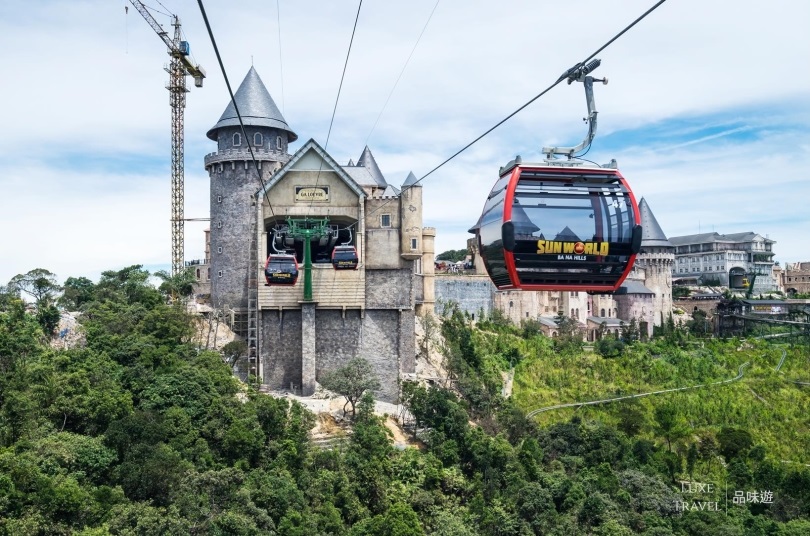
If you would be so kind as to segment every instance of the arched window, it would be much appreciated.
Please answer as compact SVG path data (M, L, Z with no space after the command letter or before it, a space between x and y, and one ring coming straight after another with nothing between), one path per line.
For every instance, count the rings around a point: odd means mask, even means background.
M282 149L282 140L281 136L277 136L276 141L276 147L279 151L280 150Z
M263 137L261 133L257 132L254 135L254 146L262 146L263 144Z
M577 308L576 311L576 318L579 319L580 317L579 308Z
M606 309L602 308L600 314L601 317L604 317L605 315L605 310Z
M575 314L575 312L574 308L571 308L570 315L571 318L574 318Z
M241 146L241 134L239 133L234 133L233 136L233 146Z

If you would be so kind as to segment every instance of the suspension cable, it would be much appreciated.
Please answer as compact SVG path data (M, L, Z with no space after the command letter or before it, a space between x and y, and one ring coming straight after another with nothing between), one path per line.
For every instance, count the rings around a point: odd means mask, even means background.
M346 72L348 63L352 48L353 40L355 36L361 8L362 6L362 0L360 0L347 52L346 57L334 106L324 147L324 152L327 151L332 128ZM323 159L321 159L314 187L317 189L323 165ZM312 209L314 200L314 199L311 200L307 211L307 216Z
M262 190L269 206L271 214L275 219L274 211L270 201L265 182L262 177L261 172L249 139L246 134L244 123L237 104L217 45L206 13L202 0L197 0L203 18L222 73L233 105L235 109L240 126L242 136L245 141L250 153L251 159L262 187Z
M575 76L588 61L592 59L601 52L663 4L667 0L660 0L623 29L589 56L569 69L564 73L553 83L534 97L501 120L449 157L413 183L413 184L401 190L400 195L419 184L426 178L455 158L486 136L558 85L563 81ZM372 215L387 205L391 201L390 199L365 216L367 217Z

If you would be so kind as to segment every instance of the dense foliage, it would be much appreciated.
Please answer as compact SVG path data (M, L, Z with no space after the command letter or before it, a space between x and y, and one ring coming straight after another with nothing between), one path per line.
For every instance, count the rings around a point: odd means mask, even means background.
M393 449L387 428L373 414L370 396L361 397L349 440L330 449L315 448L308 439L315 417L298 404L257 393L235 381L221 355L194 347L190 319L182 308L167 303L178 288L155 289L139 266L104 273L98 283L69 278L63 299L82 311L85 347L54 351L41 324L11 292L0 304L0 534L163 535L212 534L344 535L349 536L592 534L697 534L796 535L810 533L810 474L802 464L784 464L780 441L789 447L794 461L806 463L807 396L784 381L800 373L798 352L791 352L780 376L771 373L779 354L760 345L738 351L739 344L706 342L704 347L630 341L613 357L583 353L572 342L547 340L533 324L515 328L495 317L474 328L464 315L451 309L441 323L452 386L451 390L405 383L402 392L423 448ZM751 381L610 407L544 413L538 423L528 420L522 410L589 397L729 378L752 355ZM700 497L684 491L679 479L728 485L729 490L769 490L773 503L732 504L726 511L679 511L676 505ZM514 397L502 397L502 373L516 367ZM700 498L726 505L716 492Z

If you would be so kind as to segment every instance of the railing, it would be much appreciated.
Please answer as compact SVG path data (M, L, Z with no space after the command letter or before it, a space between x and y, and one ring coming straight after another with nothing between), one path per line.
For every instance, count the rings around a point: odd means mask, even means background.
M204 159L205 166L222 161L241 160L251 160L251 154L248 150L230 149L225 149L207 154ZM290 156L286 153L280 150L257 147L253 149L254 156L258 159L285 162L289 160Z

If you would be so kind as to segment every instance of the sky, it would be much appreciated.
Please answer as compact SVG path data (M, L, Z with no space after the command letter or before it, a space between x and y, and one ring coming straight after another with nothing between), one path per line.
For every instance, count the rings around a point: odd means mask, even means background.
M707 232L730 233L753 231L774 240L775 259L783 263L810 260L810 68L809 1L793 0L752 1L670 0L597 56L603 63L593 76L609 78L609 84L594 86L599 130L587 158L603 164L615 157L638 198L645 197L667 236ZM4 105L0 135L0 283L35 268L47 268L63 280L69 276L96 279L102 271L140 263L153 270L169 268L171 248L170 205L170 117L166 47L128 1L76 0L70 2L5 0L0 5L0 100ZM565 70L587 57L653 4L653 0L486 1L478 0L363 1L327 150L338 162L356 161L367 143L389 183L399 186L411 170L419 178L554 82ZM253 64L299 140L289 148L291 153L312 137L324 146L359 2L340 0L205 0L205 7L234 92ZM437 228L436 252L463 248L501 166L518 154L526 161L542 161L542 145L575 145L585 136L583 86L562 83L423 181L424 225ZM208 218L208 179L202 159L217 148L205 135L228 105L228 93L196 0L149 0L157 21L170 31L170 18L157 11L179 14L194 59L209 73L203 88L190 87L185 112L185 218ZM203 258L203 222L185 224L185 259Z

